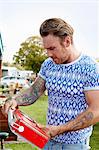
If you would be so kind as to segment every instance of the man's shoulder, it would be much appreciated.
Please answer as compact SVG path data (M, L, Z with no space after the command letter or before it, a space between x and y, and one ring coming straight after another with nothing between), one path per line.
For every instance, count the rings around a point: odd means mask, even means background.
M84 54L83 53L81 61L86 64L90 65L97 64L97 62L94 57Z
M85 72L87 70L90 74L91 72L91 71L95 70L93 71L98 72L99 72L99 63L95 60L96 59L91 56L85 55L85 53L82 57L81 61L81 65L84 69L85 67Z

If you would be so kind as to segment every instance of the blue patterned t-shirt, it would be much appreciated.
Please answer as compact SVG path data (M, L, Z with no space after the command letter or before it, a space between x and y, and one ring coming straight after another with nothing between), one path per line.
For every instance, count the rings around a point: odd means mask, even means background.
M76 116L77 116L84 111L85 111L88 106L86 102L84 91L91 90L99 90L99 73L98 69L97 64L92 58L83 54L78 58L78 59L70 63L66 64L55 64L51 58L46 59L42 65L39 74L46 82L46 88L48 92L48 105L47 120L47 124L52 125L58 125L65 124L69 121L76 118ZM55 137L54 139L58 142L63 142L69 144L73 144L82 142L83 140L87 138L87 136L90 136L92 132L92 126L91 126L84 129L82 129L78 131L66 132Z

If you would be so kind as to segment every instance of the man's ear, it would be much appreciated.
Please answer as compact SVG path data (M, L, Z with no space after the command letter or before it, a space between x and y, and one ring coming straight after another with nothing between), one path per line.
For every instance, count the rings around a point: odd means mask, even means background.
M71 37L70 36L66 36L64 40L64 43L66 48L70 46L72 42Z

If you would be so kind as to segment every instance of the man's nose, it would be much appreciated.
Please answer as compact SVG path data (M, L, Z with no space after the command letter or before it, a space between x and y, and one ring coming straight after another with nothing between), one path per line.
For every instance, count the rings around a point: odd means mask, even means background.
M48 57L53 57L53 53L49 50L47 50L47 53Z

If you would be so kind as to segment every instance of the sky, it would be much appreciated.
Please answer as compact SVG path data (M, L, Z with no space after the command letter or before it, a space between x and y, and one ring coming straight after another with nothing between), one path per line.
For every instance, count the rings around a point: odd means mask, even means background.
M99 0L0 0L0 31L1 33L4 46L3 61L6 62L12 62L13 55L19 50L20 46L21 43L25 41L28 37L36 35L39 35L39 28L42 22L46 19L56 17L64 19L67 22L74 28L74 41L76 48L83 52L96 58L99 58L99 41L98 43L99 35Z

